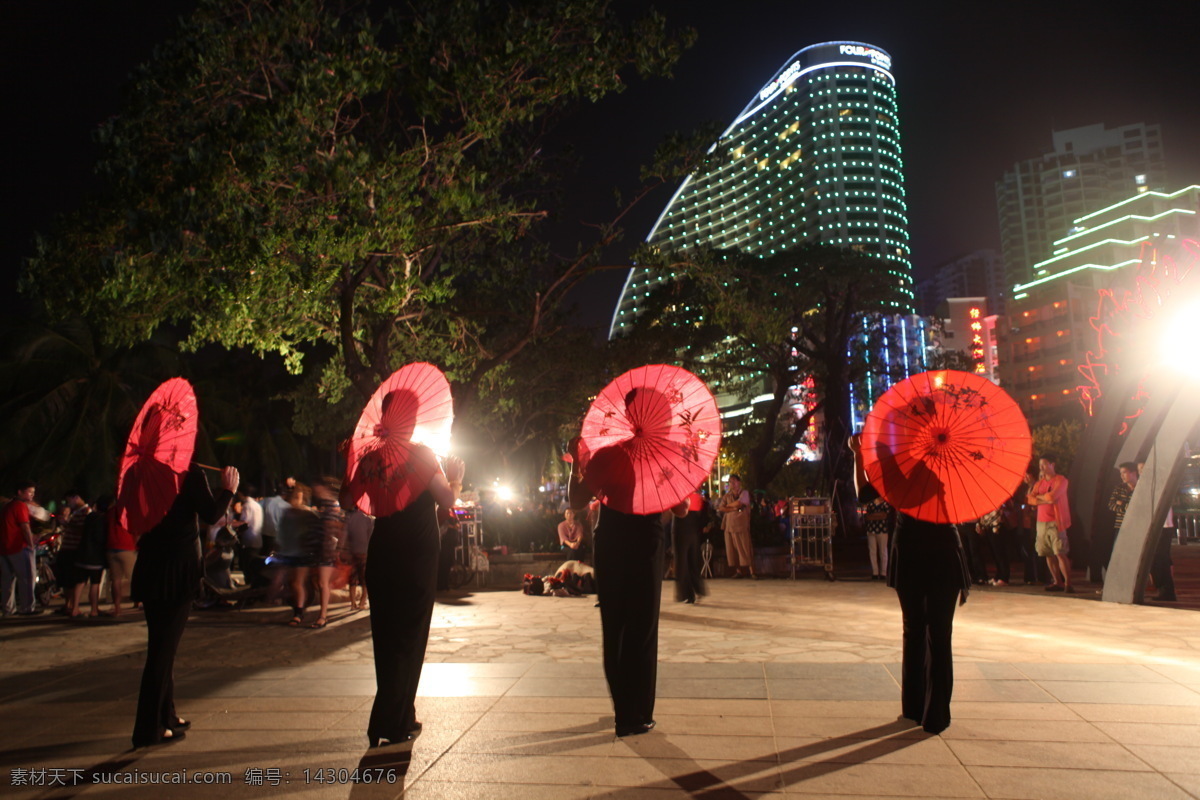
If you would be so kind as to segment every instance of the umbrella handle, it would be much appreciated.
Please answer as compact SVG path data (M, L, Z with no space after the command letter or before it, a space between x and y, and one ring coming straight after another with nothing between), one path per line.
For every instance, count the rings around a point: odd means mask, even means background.
M216 472L222 472L222 468L209 465L197 462L193 462L200 468Z

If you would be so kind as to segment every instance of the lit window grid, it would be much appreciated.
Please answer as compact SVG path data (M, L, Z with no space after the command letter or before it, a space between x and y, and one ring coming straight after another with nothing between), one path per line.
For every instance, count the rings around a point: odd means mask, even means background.
M905 293L912 297L907 229L882 220L885 214L906 225L904 193L893 86L872 76L887 93L837 85L813 91L809 99L789 88L754 120L732 126L720 143L732 154L728 161L699 177L692 176L665 212L649 241L680 249L701 245L769 254L782 251L794 244L813 239L832 244L870 244L880 251L870 253L896 263L901 269L888 271L903 280ZM635 303L665 279L639 271L629 280L618 317L636 313ZM832 206L827 199L879 197L879 206ZM840 173L811 180L816 197L802 188L806 167L810 172L836 170ZM820 221L820 217L875 212L876 221L856 220ZM896 236L829 235L858 228L880 230ZM819 187L873 183L879 188L821 192ZM833 80L863 80L863 76L835 72ZM830 76L817 74L807 81L809 87L823 82ZM847 152L866 158L827 161ZM872 150L861 147L863 141L883 145ZM872 102L857 102L853 95L873 98ZM814 135L811 131L825 126L834 128ZM865 170L862 174L847 174L844 169ZM835 102L812 102L831 95ZM791 169L780 175L779 164ZM819 147L815 143L829 141L829 146ZM845 130L847 125L868 126ZM767 169L758 169L765 158ZM848 108L851 114L837 116Z

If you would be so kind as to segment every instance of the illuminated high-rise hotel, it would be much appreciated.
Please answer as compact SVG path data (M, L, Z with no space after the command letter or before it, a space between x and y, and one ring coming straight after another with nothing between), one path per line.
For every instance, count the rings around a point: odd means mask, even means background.
M794 55L756 94L714 145L710 163L683 181L646 240L669 251L701 246L768 255L782 252L803 243L819 243L845 247L876 256L902 287L904 299L896 304L896 314L911 314L912 282L896 91L891 57L878 47L858 42L830 42L806 47ZM637 267L630 272L609 331L613 337L638 314L639 303L665 276Z

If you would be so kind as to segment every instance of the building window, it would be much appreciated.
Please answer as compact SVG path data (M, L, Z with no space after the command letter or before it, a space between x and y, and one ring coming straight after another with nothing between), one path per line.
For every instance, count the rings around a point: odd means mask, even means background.
M1067 170L1063 170L1062 175L1063 179L1068 179L1076 177L1078 171L1074 169L1069 169Z
M1139 174L1135 176L1135 184L1139 186L1144 186L1146 183L1146 174Z

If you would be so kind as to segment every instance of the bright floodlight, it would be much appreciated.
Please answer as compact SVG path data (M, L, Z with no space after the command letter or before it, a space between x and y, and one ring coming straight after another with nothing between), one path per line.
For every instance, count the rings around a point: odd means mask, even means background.
M1200 349L1196 345L1197 332L1200 327L1200 296L1176 305L1162 326L1159 343L1159 353L1161 362L1165 368L1191 382L1200 382Z
M499 501L504 502L508 502L514 499L514 494L510 487L504 486L498 486L496 489L496 496Z

